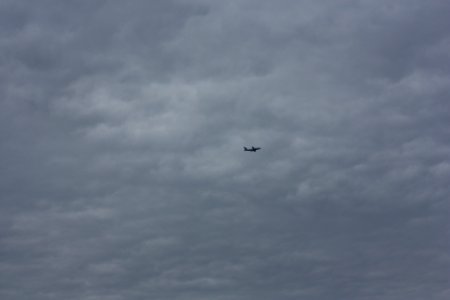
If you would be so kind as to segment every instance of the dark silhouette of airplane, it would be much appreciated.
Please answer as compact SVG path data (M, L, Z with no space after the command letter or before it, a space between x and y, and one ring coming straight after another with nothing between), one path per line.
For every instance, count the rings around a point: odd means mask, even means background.
M255 152L256 152L256 151L261 149L261 147L256 147L252 146L251 148L244 147L244 151Z

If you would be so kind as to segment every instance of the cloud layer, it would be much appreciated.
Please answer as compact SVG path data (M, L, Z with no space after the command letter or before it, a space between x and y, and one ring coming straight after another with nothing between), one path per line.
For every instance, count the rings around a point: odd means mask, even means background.
M450 56L450 4L446 1L311 1L203 0L65 1L46 0L35 3L0 0L0 192L0 298L11 300L39 299L110 299L215 299L222 300L265 299L384 299L447 299L449 295L449 216L450 147L449 136ZM243 153L242 146L262 146L258 153Z

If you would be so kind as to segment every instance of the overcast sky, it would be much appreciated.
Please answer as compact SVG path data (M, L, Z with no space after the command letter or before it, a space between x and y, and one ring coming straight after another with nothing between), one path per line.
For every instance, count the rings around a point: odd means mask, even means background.
M450 2L446 0L224 0L44 0L38 1L0 0L0 298L6 300L299 300L399 300L450 300ZM243 152L243 145L263 147L256 153Z

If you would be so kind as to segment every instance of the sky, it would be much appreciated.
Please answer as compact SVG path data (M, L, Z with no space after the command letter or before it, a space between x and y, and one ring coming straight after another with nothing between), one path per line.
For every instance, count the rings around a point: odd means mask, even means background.
M445 0L321 0L224 0L76 0L0 0L0 298L6 300L251 300L335 300L395 300L450 299L450 2ZM258 153L243 152L243 146L262 146Z

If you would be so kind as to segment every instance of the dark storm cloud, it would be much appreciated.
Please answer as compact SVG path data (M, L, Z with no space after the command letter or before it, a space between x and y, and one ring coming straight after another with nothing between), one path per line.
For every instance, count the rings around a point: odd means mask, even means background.
M124 3L120 1L42 1L30 4L23 1L0 1L1 38L0 75L1 201L0 224L0 294L2 299L300 299L403 299L448 299L449 243L448 203L450 171L450 146L448 142L449 50L449 4L445 1L377 1L225 1L136 1ZM252 145L264 147L258 153L244 153L241 146Z

